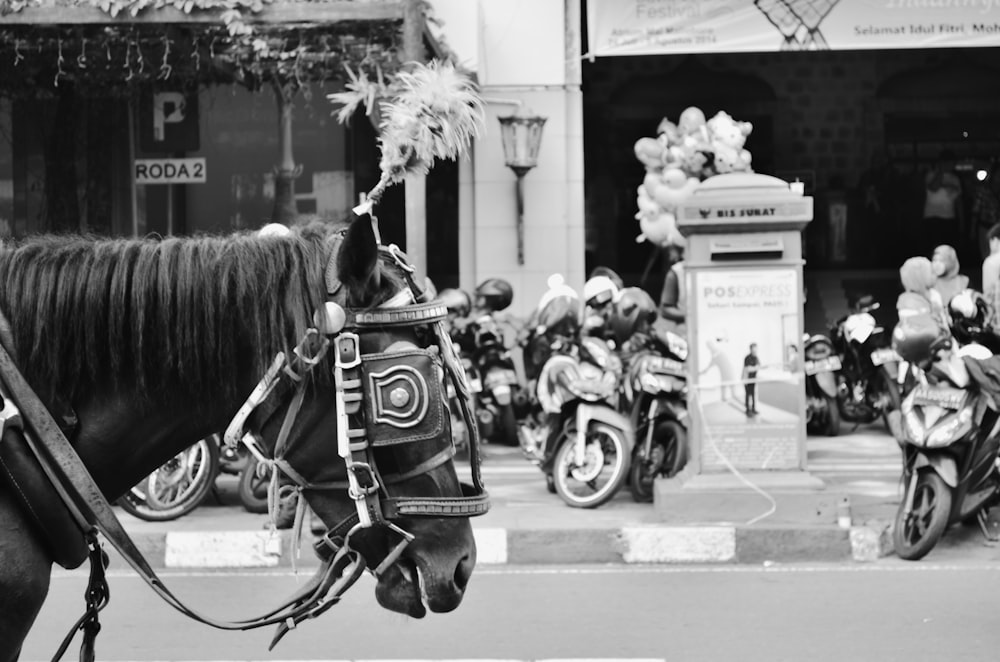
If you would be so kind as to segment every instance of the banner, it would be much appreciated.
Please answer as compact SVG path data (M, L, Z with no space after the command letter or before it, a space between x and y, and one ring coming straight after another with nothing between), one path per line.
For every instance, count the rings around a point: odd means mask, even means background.
M723 467L722 456L738 468L751 470L798 469L800 462L798 442L805 408L804 389L798 363L800 319L801 315L798 274L794 267L699 271L690 274L689 286L696 295L693 358L697 371L695 382L696 396L690 403L697 407L702 428L700 465L704 471Z
M589 56L740 52L764 52L784 50L858 50L877 49L997 46L1000 41L1000 0L587 0L589 45Z

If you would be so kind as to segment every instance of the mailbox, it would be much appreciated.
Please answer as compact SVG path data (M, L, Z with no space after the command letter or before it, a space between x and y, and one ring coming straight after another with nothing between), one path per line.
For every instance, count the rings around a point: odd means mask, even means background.
M689 482L716 489L747 489L737 478L750 476L750 481L816 490L824 485L806 471L805 389L801 366L804 297L803 284L802 232L813 216L813 199L803 195L801 187L771 176L753 173L728 173L706 179L678 211L678 228L687 240L684 271L687 296L689 446L687 467L677 479L659 479L653 497L657 503Z
M803 331L802 230L812 218L812 198L796 192L782 179L754 173L731 173L706 179L679 212L678 225L688 242L685 257L685 273L688 296L688 324L691 427L689 460L699 472L724 471L726 459L737 468L752 470L805 470L805 400L803 378L797 367Z

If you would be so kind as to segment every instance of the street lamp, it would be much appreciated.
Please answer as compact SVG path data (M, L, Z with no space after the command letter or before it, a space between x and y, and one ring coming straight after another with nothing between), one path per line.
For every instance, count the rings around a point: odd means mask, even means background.
M516 174L518 265L524 265L523 199L522 180L527 172L537 165L537 157L541 140L542 130L547 118L535 115L515 115L499 118L505 163Z

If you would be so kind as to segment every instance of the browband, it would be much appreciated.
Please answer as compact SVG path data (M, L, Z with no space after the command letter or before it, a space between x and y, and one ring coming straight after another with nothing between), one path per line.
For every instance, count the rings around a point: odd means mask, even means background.
M397 309L345 309L346 317L345 328L352 328L359 329L377 327L387 327L412 326L432 323L446 319L448 312L446 306L436 300L428 303L413 304Z

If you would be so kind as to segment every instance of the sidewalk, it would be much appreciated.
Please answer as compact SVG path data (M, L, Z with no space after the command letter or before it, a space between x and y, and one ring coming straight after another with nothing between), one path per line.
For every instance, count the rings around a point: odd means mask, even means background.
M812 437L807 441L810 473L824 481L829 494L846 494L850 499L851 527L840 528L831 517L828 524L797 522L765 517L750 525L743 521L726 521L726 514L720 512L716 521L674 525L666 523L653 504L635 504L626 487L609 503L594 510L572 509L546 490L541 473L521 457L519 448L486 446L483 473L493 504L489 514L471 520L477 541L479 564L605 563L753 563L809 561L874 561L891 553L890 527L898 505L899 452L894 440L876 426L834 438ZM292 565L289 531L281 531L281 544L267 538L266 516L247 513L237 502L234 477L221 477L218 482L221 503L210 496L206 503L180 520L161 523L143 522L121 512L123 524L155 568L286 567ZM307 529L297 565L305 567L316 565ZM770 504L763 496L747 490L747 508L759 501L759 513L766 513ZM116 558L117 568L125 562Z

